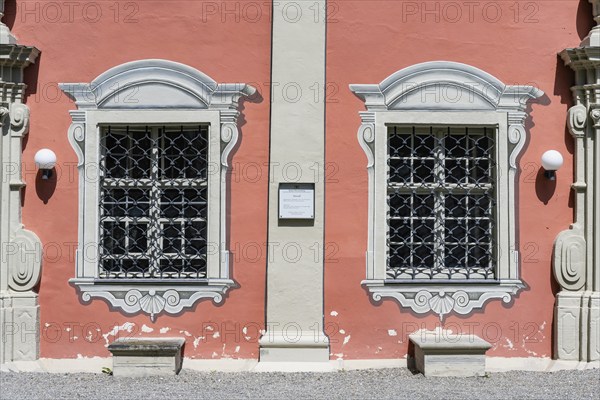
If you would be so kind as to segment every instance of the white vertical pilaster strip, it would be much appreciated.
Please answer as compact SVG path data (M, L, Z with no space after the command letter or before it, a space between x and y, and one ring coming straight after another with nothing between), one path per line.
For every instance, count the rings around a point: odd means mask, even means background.
M21 178L21 165L22 141L29 129L29 109L23 102L26 85L22 82L23 70L37 59L39 51L33 47L19 45L7 26L0 21L0 52L3 56L4 63L0 70L0 239L0 338L0 364L5 362L34 360L39 357L39 315L38 296L34 289L40 279L41 267L41 244L38 236L24 228L21 222L21 192L25 184ZM4 0L0 0L0 20L4 12Z
M270 147L269 219L268 230L269 252L267 271L267 311L266 332L261 339L261 361L329 361L328 341L323 332L323 257L324 223L325 96L325 43L326 37L325 0L309 1L278 1L273 3L272 56L272 93ZM313 221L307 220L295 222L278 220L278 192L280 183L313 183L315 188L315 217Z
M600 245L598 240L600 233L600 210L598 206L600 195L600 165L598 161L600 154L600 147L598 137L600 125L600 103L595 95L600 89L600 62L597 55L600 48L600 0L589 0L593 5L593 16L597 24L577 48L569 48L564 50L561 55L566 64L575 71L576 81L572 89L575 103L569 110L568 119L568 127L575 140L575 172L576 180L572 186L575 193L575 220L569 229L561 232L555 240L554 257L554 275L561 287L555 306L555 333L554 345L557 358L568 360L593 361L600 360Z

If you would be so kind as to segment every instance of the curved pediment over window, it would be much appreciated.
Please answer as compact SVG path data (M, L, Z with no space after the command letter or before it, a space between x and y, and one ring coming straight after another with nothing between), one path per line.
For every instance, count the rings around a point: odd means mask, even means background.
M248 96L253 94L254 90L251 86L241 83L219 84L205 74L192 67L172 61L153 59L125 63L110 69L99 76L90 83L66 83L60 85L61 89L71 96L76 102L79 108L111 109L220 109L237 108L237 100L242 96Z
M524 111L527 100L541 96L542 92L538 89L530 86L506 85L493 76L477 68L465 64L445 61L437 61L418 64L398 71L388 77L379 84L360 84L350 85L351 90L364 101L369 111L390 110L497 110L505 108L520 109Z

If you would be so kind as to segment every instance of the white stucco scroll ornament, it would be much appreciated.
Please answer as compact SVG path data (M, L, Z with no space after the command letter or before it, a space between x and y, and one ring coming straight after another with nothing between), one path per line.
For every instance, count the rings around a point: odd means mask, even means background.
M0 276L0 320L3 326L18 326L20 331L27 332L28 339L23 341L20 335L8 335L0 340L0 363L12 361L29 361L39 358L39 315L38 296L35 289L41 279L42 257L42 244L36 234L26 229L21 222L21 198L22 188L26 185L21 176L22 156L22 139L29 131L29 108L18 101L0 107L0 160L2 164L2 179L0 179ZM5 89L0 81L0 93Z
M526 122L528 101L544 96L543 91L531 86L506 85L491 75L475 67L455 62L437 61L414 65L396 72L378 84L354 84L349 87L365 104L367 110L360 112L362 123L358 130L358 141L367 156L368 184L368 239L366 255L366 278L362 283L368 290L375 301L393 297L402 306L420 314L432 312L442 318L451 313L465 315L483 307L488 300L499 299L508 304L525 285L520 278L515 228L515 176L518 170L518 160L527 140ZM410 125L475 126L490 126L496 128L497 157L496 188L499 205L496 227L497 259L496 280L488 282L418 281L388 279L386 274L387 262L387 186L380 183L387 182L387 125Z
M60 83L61 89L76 101L77 109L70 111L72 123L68 131L68 138L78 158L79 181L79 247L77 251L76 277L70 281L78 288L84 301L90 301L94 298L104 299L113 307L129 314L145 313L153 320L160 314L176 314L193 307L202 299L211 299L215 303L223 302L226 292L236 284L230 277L227 224L227 208L228 182L226 178L231 156L239 137L238 120L239 114L238 105L241 98L251 96L256 92L252 86L242 83L220 84L193 67L166 60L151 59L130 62L111 68L89 83ZM86 248L98 248L98 186L93 176L98 170L99 139L101 126L117 124L169 125L196 124L208 125L209 161L221 166L208 175L209 197L208 201L207 240L210 250L207 254L207 278L186 280L150 279L143 280L98 278L98 258L83 253Z
M41 264L42 252L40 239L32 232L24 228L19 219L15 220L10 214L15 213L20 215L20 190L26 184L22 181L20 168L7 168L3 177L2 185L7 184L9 189L3 194L2 215L6 215L5 223L9 222L8 233L8 241L2 242L2 256L6 261L7 269L8 287L15 292L25 292L32 291L39 282L41 274ZM6 124L9 128L9 134L4 138L0 138L9 149L13 150L5 164L13 163L20 166L21 155L20 151L22 138L29 132L29 107L19 102L11 104L10 109L6 107L0 107L0 128L4 129ZM19 152L14 152L15 148Z
M586 250L587 246L581 222L576 219L569 229L559 233L555 240L554 247L553 273L555 278L562 288L572 291L576 291L582 289L585 284L586 278ZM568 112L567 125L570 132L579 147L582 143L585 133L587 122L587 110L585 106L579 104L571 107ZM585 193L586 187L585 182L578 179L572 186L576 193L576 196L581 196ZM583 207L582 203L577 206Z

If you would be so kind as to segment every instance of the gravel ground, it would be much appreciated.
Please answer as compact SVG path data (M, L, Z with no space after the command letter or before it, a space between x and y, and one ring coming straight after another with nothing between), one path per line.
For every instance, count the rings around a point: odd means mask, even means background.
M189 399L193 398L226 399L248 398L255 399L310 398L345 399L351 398L372 399L502 399L598 399L600 395L600 370L564 371L550 373L522 372L495 373L486 378L428 378L404 369L380 369L376 370L346 371L330 373L203 373L185 370L178 376L163 378L119 378L107 375L87 374L0 373L0 398L13 400L24 399L129 399Z

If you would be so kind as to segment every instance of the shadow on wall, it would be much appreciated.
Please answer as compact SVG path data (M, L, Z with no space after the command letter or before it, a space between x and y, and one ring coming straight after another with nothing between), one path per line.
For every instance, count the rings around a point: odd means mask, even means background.
M555 192L557 184L557 181L559 178L558 174L557 174L556 180L551 180L545 177L545 172L543 167L540 167L536 176L535 185L536 194L539 200L543 202L546 206L549 200L551 199Z
M33 64L31 64L24 70L23 77L23 82L27 84L27 87L25 91L25 96L23 101L26 105L30 96L37 94L38 88L38 80L40 68L43 59L42 54L40 49L40 53ZM48 95L45 99L57 99L59 95L58 92L58 87L55 83L55 85L45 85L48 89ZM47 94L42 90L42 100L45 100L43 96ZM52 102L56 102L56 100L51 100Z
M592 17L592 7L591 3L587 0L580 0L577 12L576 21L576 26L578 34L581 41L585 38L595 24ZM574 43L573 46L576 46L580 43Z
M38 198L42 200L44 204L47 204L50 198L51 198L55 191L57 183L57 173L55 169L52 169L52 176L46 179L42 179L43 170L38 170L35 183L36 191Z
M17 9L16 0L6 0L5 3L4 16L2 20L8 27L11 31L13 27L16 19Z

